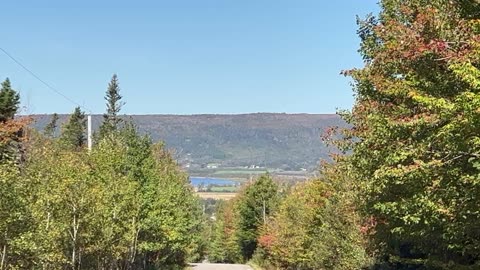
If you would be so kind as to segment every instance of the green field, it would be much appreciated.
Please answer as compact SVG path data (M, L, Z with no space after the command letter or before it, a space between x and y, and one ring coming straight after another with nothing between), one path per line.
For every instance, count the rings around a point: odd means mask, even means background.
M210 188L211 192L236 192L238 189L238 187L232 186L214 186Z

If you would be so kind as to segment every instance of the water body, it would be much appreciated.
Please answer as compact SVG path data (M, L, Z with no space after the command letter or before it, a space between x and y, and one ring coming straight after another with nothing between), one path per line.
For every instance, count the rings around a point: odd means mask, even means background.
M210 185L229 186L233 186L237 184L237 182L232 180L226 179L217 178L203 177L190 177L190 180L193 186L197 186L202 185L206 186Z

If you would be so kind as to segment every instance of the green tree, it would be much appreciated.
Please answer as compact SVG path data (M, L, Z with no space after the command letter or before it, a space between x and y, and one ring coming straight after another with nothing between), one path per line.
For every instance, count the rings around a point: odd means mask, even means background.
M105 97L107 109L107 112L103 116L103 122L100 128L100 137L111 132L119 129L119 125L122 123L122 119L118 115L124 103L121 101L122 97L120 94L120 89L117 75L115 73L112 77L107 89Z
M145 255L147 260L152 266L159 267L184 263L189 255L189 248L197 239L196 234L201 233L202 213L199 201L194 194L187 175L180 171L176 163L160 143L152 146L152 152L154 159L154 170L152 175L145 183L142 198L143 203L146 207L142 212L145 218L142 222L143 233L139 239L139 248Z
M122 136L113 137L109 140L103 140L97 143L91 153L92 162L96 165L93 169L92 173L97 181L97 187L99 191L98 201L100 202L98 209L98 214L94 220L93 231L96 236L94 240L95 256L91 259L96 262L96 268L120 268L125 265L130 265L135 262L138 242L137 241L140 228L141 184L144 180L140 175L135 174L134 170L142 170L145 164L133 162L135 157L128 153L128 145ZM148 156L148 152L142 154Z
M208 251L208 260L212 262L221 263L234 263L242 261L242 256L238 242L236 224L235 224L238 218L234 210L234 205L237 199L219 203L218 207L215 213L215 220L212 231L211 242Z
M28 187L23 178L20 161L22 156L23 143L20 139L23 131L28 124L28 119L23 118L17 119L13 119L18 101L18 95L11 90L8 78L2 85L2 89L0 93L2 119L0 125L0 234L0 269L8 269L31 268L28 258L30 254L23 240L28 232L31 223L29 210L25 199L28 191ZM11 103L12 99L6 97L14 97L15 102Z
M195 243L201 230L202 216L200 205L192 190L186 175L180 171L176 163L161 144L153 144L149 138L138 134L133 124L127 124L108 138L101 139L94 148L91 155L97 168L94 173L99 181L101 207L99 212L101 216L96 226L96 235L100 235L95 245L98 249L103 267L128 265L143 269L155 268L161 267L166 269L183 265L194 250Z
M63 127L62 133L60 137L61 142L67 147L72 147L70 148L76 149L80 148L84 146L86 142L86 120L85 113L81 111L80 107L76 107L74 111L67 122Z
M0 122L4 122L10 119L12 119L17 112L19 108L20 98L19 93L12 89L11 84L8 78L1 84L0 95Z
M45 136L52 138L55 138L56 136L56 129L57 131L59 117L57 113L54 113L51 118L49 123L45 126L44 132Z
M239 246L244 260L248 260L251 258L257 247L257 239L259 235L259 230L261 226L267 223L268 216L272 214L278 205L279 201L279 193L278 186L273 180L270 175L266 174L247 186L240 195L235 205L235 209L238 213L237 228L236 232Z
M65 269L163 269L178 268L184 265L187 259L195 257L198 235L201 231L202 217L200 205L185 175L161 144L155 146L147 136L140 136L133 124L127 124L117 132L97 143L90 152L85 149L65 147L62 141L51 140L33 132L29 143L27 159L22 172L12 173L7 185L2 186L11 196L0 207L18 207L11 201L15 198L27 205L27 214L18 215L23 219L22 225L29 224L27 229L14 225L17 219L12 219L4 226L0 220L0 229L6 226L14 228L19 232L9 229L14 240L7 242L8 257L9 265L22 268ZM13 184L25 185L23 197L15 196L11 188ZM2 216L10 213L2 208ZM0 238L0 244L4 245L4 241ZM18 209L13 214L17 215Z
M479 113L480 103L480 42L480 5L479 1L415 0L404 1L382 0L379 18L370 17L360 23L359 34L362 40L361 53L365 60L365 67L345 72L353 77L356 102L352 112L344 117L355 127L345 134L352 151L350 174L357 179L361 188L365 217L370 223L373 250L378 256L379 261L385 261L396 269L401 269L402 265L420 265L437 269L459 269L463 266L477 268L480 262L479 213L480 195L479 191L480 129Z
M0 162L0 197L2 198L0 201L0 269L20 269L31 268L31 263L28 259L31 254L26 244L24 239L28 237L28 232L30 227L31 221L28 207L25 200L28 189L23 180L21 174L19 167L11 161Z
M8 78L1 84L0 95L0 162L5 159L16 160L21 159L21 140L27 119L14 119L14 117L17 112L20 100L19 94L14 90L13 90L9 79Z
M85 150L72 151L70 148L58 147L47 140L38 139L34 144L35 148L30 151L25 172L25 180L29 185L29 193L27 199L31 213L31 220L33 224L25 240L30 248L31 259L35 265L40 266L44 269L83 269L83 265L88 265L91 253L95 250L93 245L94 235L93 225L97 212L93 209L100 209L100 196L96 179L92 177L91 168L92 164L89 160Z
M368 261L359 224L359 216L355 208L356 199L354 191L351 187L352 181L344 176L345 164L341 162L323 166L321 179L315 179L296 184L292 191L282 202L278 210L267 224L262 227L259 239L259 247L256 259L261 260L259 264L272 265L281 269L300 269L304 270L325 269L336 269L340 270L359 269L368 265Z

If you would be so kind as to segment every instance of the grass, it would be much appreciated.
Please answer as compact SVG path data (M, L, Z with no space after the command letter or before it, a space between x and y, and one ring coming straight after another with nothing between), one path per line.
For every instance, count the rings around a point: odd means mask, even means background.
M238 187L232 186L213 186L209 189L211 189L211 192L236 192L238 189Z

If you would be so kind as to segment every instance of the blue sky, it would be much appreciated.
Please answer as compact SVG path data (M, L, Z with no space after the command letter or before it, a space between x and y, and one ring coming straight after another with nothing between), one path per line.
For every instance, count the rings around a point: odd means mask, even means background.
M108 0L46 1L3 1L0 19L2 30L1 47L55 88L95 113L102 113L105 107L103 98L108 83L113 73L118 74L125 103L123 114L182 114L215 113L282 112L293 113L333 113L338 108L349 109L354 101L348 79L339 75L340 70L362 66L362 61L357 52L359 40L356 34L355 16L378 11L376 0L322 1L314 0L229 0L112 1ZM21 92L25 113L66 113L72 111L75 106L43 85L0 52L0 79L10 78L14 87Z

